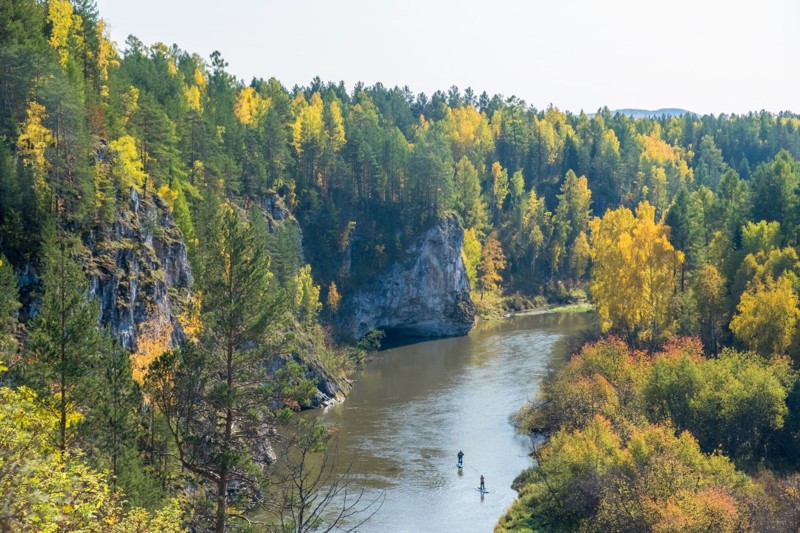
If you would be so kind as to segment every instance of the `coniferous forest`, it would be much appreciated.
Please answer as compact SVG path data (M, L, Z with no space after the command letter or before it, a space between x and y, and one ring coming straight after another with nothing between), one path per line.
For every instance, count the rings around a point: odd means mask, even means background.
M218 51L207 58L161 43L113 43L92 0L0 0L0 528L4 531L204 531L248 530L309 531L321 525L319 507L335 499L293 490L313 466L303 458L332 444L335 432L298 413L346 392L348 378L380 336L380 331L355 340L339 329L351 295L407 256L410 243L445 217L457 217L463 236L461 256L479 313L490 315L548 302L592 301L600 324L565 366L545 380L540 398L518 412L518 429L532 437L536 465L516 479L520 498L497 527L502 531L796 531L800 525L800 360L800 257L800 116L791 113L701 116L692 113L636 118L604 108L590 115L535 108L520 99L454 87L428 95L397 87L312 81L306 86L284 87L277 78L237 80Z

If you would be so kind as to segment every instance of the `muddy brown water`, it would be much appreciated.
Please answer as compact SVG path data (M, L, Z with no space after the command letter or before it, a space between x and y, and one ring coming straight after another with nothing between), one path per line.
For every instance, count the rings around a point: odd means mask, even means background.
M529 399L535 398L540 380L565 358L568 337L589 327L594 317L590 313L532 315L480 324L468 336L419 343L382 351L357 374L355 386L346 401L316 414L323 423L338 427L340 463L352 461L351 472L365 488L364 501L381 498L383 505L358 531L373 532L490 532L517 496L510 484L519 473L532 465L529 439L516 434L508 418ZM483 474L489 494L481 495L476 489ZM456 466L458 450L464 451L464 466L460 471Z

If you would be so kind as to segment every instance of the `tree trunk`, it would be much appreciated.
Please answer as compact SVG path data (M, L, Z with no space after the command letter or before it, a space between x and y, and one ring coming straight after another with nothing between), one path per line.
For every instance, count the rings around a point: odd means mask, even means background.
M226 521L226 505L227 481L227 473L223 473L220 477L220 479L217 484L217 501L216 522L215 533L224 533Z
M234 415L232 405L233 375L233 361L234 349L232 341L229 340L227 348L226 375L227 385L226 420L223 444L223 455L225 458L231 447L231 442L233 419ZM220 472L220 477L217 486L217 512L216 533L223 533L225 528L226 516L226 502L228 479L228 464L224 462ZM227 462L226 458L222 460Z
M62 242L61 249L61 274L62 282L59 290L61 301L60 318L60 329L61 337L59 346L60 350L60 380L59 384L60 394L60 421L59 425L60 435L60 439L58 444L62 459L66 448L67 403L66 396L67 381L66 370L67 349L65 345L66 329L66 287L63 281L65 276L63 265L65 250Z

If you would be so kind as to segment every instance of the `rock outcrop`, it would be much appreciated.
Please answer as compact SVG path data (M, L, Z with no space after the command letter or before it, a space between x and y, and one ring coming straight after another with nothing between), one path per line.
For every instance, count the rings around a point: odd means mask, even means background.
M112 228L101 235L93 235L87 244L91 254L88 267L91 276L90 296L96 296L99 303L101 323L118 339L124 348L133 352L159 352L179 344L185 335L178 316L188 297L192 276L180 230L174 223L170 209L158 196L151 193L145 198L132 189L127 203L119 205Z
M475 309L470 297L470 286L461 251L463 240L463 231L457 218L453 215L445 215L431 228L420 235L406 251L404 258L394 264L385 272L354 293L346 296L340 307L338 322L341 329L356 340L376 329L381 329L396 335L415 337L436 337L457 336L467 334L474 324Z

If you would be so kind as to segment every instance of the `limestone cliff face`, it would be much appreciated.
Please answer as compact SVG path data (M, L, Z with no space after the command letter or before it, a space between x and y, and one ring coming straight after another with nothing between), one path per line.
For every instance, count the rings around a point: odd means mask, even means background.
M96 296L99 303L101 321L120 342L123 347L133 352L165 350L176 345L185 337L178 317L188 297L192 276L181 234L174 222L169 207L158 197L150 192L145 199L132 189L127 203L119 206L111 229L100 235L93 235L87 244L91 254L88 267L91 276L90 296Z
M418 337L439 337L464 335L473 327L475 316L475 309L470 297L470 285L461 253L463 238L463 230L455 215L445 215L431 228L419 236L406 251L405 258L391 266L386 272L367 282L366 287L346 296L340 307L339 326L352 337L358 339L375 329L383 329L399 335Z

